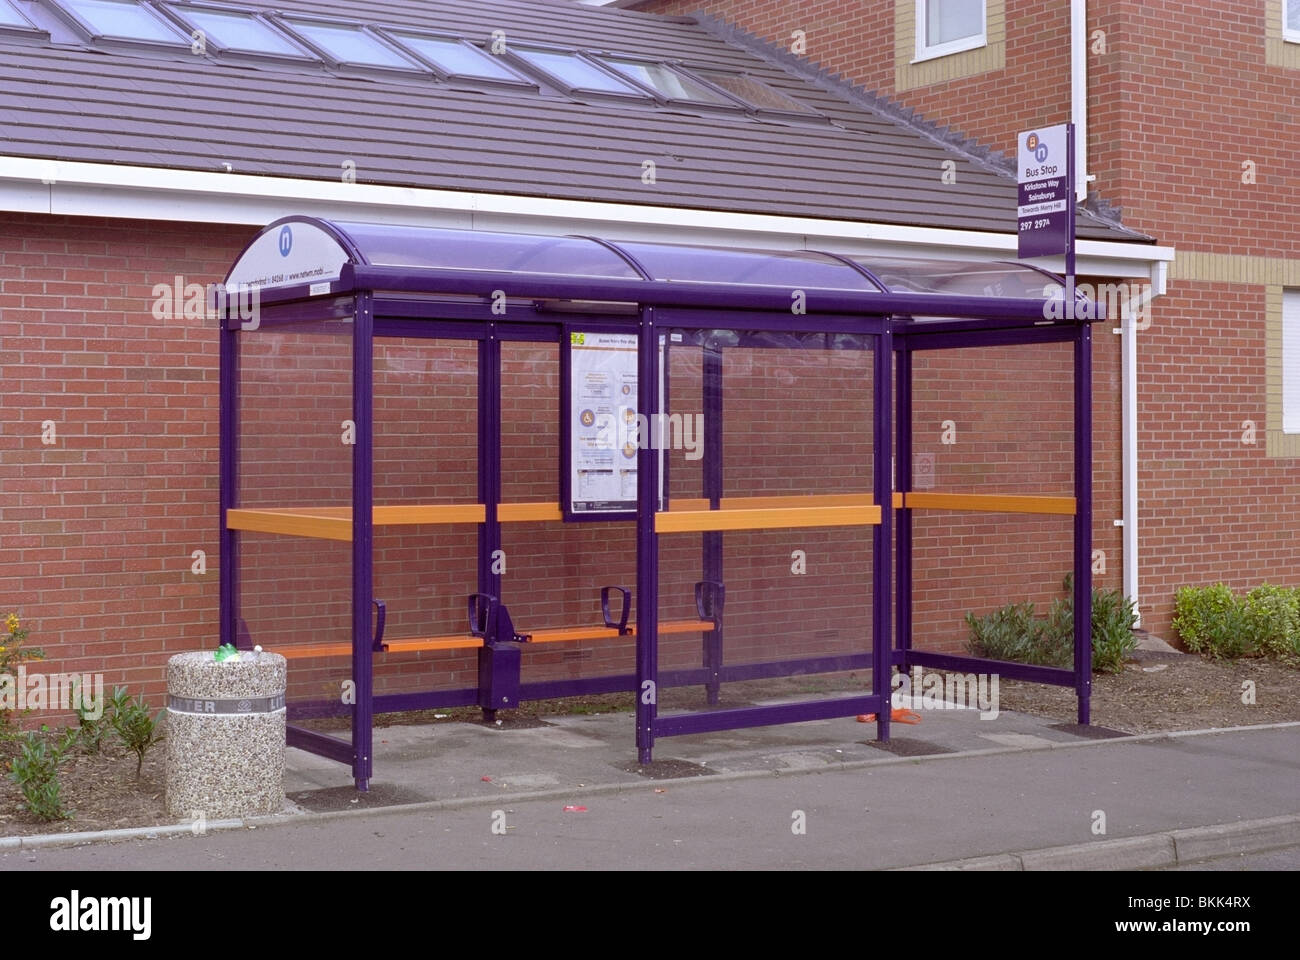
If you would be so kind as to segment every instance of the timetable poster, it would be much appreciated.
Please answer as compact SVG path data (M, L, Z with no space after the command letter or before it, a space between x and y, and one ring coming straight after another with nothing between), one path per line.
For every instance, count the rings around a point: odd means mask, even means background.
M574 514L600 514L635 511L637 494L637 457L639 440L637 372L638 336L630 334L570 332L570 511Z

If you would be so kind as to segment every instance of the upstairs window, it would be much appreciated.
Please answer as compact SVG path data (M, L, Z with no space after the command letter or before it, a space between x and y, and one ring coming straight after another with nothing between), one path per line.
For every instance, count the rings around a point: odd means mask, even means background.
M60 0L63 9L92 38L189 45L191 40L153 11L132 0Z
M458 38L433 36L386 29L385 35L425 60L444 77L462 78L534 86L504 65L499 57L487 53L464 40Z
M986 0L917 0L916 31L917 42L916 59L923 60L981 47L986 45Z
M242 53L303 59L316 59L311 53L295 44L286 36L252 12L239 10L177 4L168 7L169 11L194 31L202 31L206 41L223 50Z
M1288 289L1283 292L1282 327L1282 429L1285 434L1300 434L1300 289Z
M570 93L595 93L615 96L648 99L648 94L633 83L621 79L619 75L582 58L577 54L569 52L511 47L511 53L538 71L560 89Z
M363 26L284 17L281 22L335 64L405 71L425 71L425 68L376 35L368 32Z
M1284 19L1283 28L1283 35L1284 39L1291 42L1300 43L1300 0L1285 0L1283 15Z

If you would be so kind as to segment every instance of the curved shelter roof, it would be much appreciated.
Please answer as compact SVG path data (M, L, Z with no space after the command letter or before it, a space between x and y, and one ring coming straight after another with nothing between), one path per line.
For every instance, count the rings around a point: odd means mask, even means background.
M225 278L226 289L254 288L290 298L305 285L309 296L361 288L450 293L489 293L492 284L509 277L524 296L573 296L559 291L593 289L592 299L619 299L642 303L754 306L788 301L791 290L867 294L844 301L870 312L985 317L1005 312L1022 320L1028 300L1041 305L1065 287L1060 277L1016 262L918 259L840 254L834 251L749 249L571 236L549 236L337 221L294 215L269 225L246 247ZM665 297L667 286L677 293Z

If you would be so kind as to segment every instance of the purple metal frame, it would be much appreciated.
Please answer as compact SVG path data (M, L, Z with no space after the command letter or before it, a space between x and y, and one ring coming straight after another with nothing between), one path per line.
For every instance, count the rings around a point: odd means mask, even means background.
M636 692L636 743L640 762L649 763L658 737L875 712L879 739L890 737L890 668L917 665L965 671L996 667L1004 676L1076 687L1080 724L1089 722L1091 557L1091 331L1087 322L1044 323L1042 300L818 289L805 290L807 313L792 315L788 290L753 285L517 274L502 271L370 266L338 227L312 219L336 234L353 256L327 298L310 299L307 287L272 292L263 302L262 325L309 324L336 317L352 306L353 398L352 674L357 696L351 711L351 743L291 725L287 743L350 764L357 789L366 790L373 771L373 713L477 703L486 714L526 699L631 689ZM886 509L872 532L872 646L867 653L724 666L722 624L704 633L702 668L658 672L658 454L649 443L638 454L636 669L634 674L521 684L518 643L494 636L481 650L479 685L475 688L375 696L373 686L373 354L376 335L478 340L479 494L487 519L479 528L478 590L499 597L502 579L492 572L492 555L501 542L497 513L501 490L501 340L556 341L569 323L639 333L638 372L644 410L652 416L666 407L659 385L658 333L676 326L704 348L705 463L704 494L715 510L722 497L722 345L711 339L708 330L743 331L746 345L830 347L826 339L772 338L770 334L828 334L873 351L873 497L881 505L912 485L912 352L919 350L1071 341L1074 349L1075 461L1074 572L1076 647L1072 671L918 651L912 646L912 511ZM721 683L761 677L869 667L872 673L872 694L783 705L657 715L660 688L701 683L715 706ZM239 638L239 534L226 528L225 513L239 503L239 323L223 318L220 335L220 405L221 641ZM723 582L722 533L706 532L700 541L703 579ZM632 317L566 307L567 301L637 304ZM517 306L508 322L495 320L484 297L502 289ZM293 717L347 714L341 703L292 704ZM1069 256L1067 296L1073 286L1073 255ZM914 321L912 315L967 319ZM625 256L614 243L596 241ZM896 442L893 477L889 453Z

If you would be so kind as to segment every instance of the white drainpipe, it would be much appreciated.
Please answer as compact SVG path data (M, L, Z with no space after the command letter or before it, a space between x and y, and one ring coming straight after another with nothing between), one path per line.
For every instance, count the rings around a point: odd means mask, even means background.
M1086 0L1071 0L1071 117L1075 127L1075 189L1077 202L1086 201L1088 184L1096 178L1089 175L1087 164L1087 146L1088 142L1087 123L1087 41Z
M1121 306L1121 327L1116 330L1122 336L1122 427L1123 537L1123 593L1133 601L1137 618L1137 626L1142 626L1139 588L1138 503L1137 333L1150 326L1150 304L1154 298L1166 293L1167 263L1152 265L1151 284L1137 287L1137 293Z

